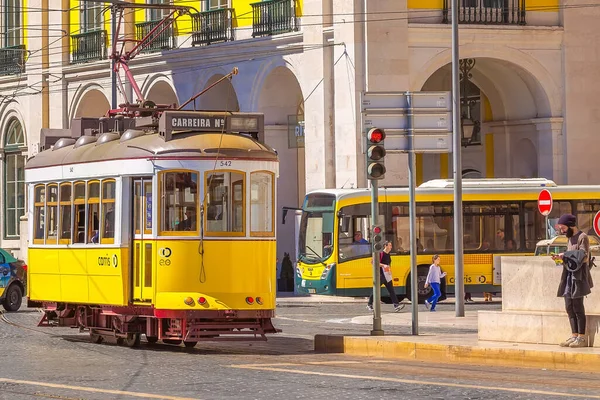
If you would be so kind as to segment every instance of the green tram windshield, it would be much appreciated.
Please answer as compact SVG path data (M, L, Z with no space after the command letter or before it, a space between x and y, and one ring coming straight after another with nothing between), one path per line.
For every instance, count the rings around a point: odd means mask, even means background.
M304 202L300 228L299 247L299 260L307 264L317 264L321 263L331 255L333 245L334 223L335 205L336 199L334 195L328 194L316 193L307 195Z

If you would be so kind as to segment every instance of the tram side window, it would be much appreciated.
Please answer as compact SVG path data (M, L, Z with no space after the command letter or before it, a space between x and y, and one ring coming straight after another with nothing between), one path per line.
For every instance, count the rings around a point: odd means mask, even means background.
M85 243L85 231L86 223L85 212L86 190L86 186L85 182L75 182L74 187L74 198L73 203L74 203L73 234L73 243Z
M60 227L59 225L60 237L59 242L62 244L71 244L72 220L71 222L72 214L72 188L70 183L64 183L60 185Z
M47 201L46 205L47 209L46 234L46 244L57 244L58 220L58 188L57 184L51 184L47 186L48 194Z
M251 174L250 202L251 202L250 212L251 226L251 234L266 234L270 236L274 236L273 215L273 192L274 184L273 174L268 172L255 172Z
M196 214L198 209L198 174L194 172L163 172L161 175L161 206L162 210L161 227L161 232L168 232L173 235L176 232L198 232L198 227Z
M245 213L244 209L245 189L244 181L245 177L242 172L221 172L217 173L207 173L206 178L206 224L208 232L219 233L237 233L242 235L245 233L244 224Z
M97 181L92 181L88 183L88 243L92 243L96 244L99 243L99 232L100 210L100 183Z
M46 189L44 185L39 185L34 187L34 243L39 244L44 242L45 222L45 197Z
M115 189L116 185L114 180L102 181L102 222L101 243L114 243L115 223L115 217L114 213L115 209Z

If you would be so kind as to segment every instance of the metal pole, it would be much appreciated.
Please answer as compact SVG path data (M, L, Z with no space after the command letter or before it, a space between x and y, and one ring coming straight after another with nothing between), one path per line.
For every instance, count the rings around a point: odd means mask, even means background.
M409 150L408 154L409 182L409 243L411 275L411 301L412 323L412 335L418 335L418 282L416 232L416 201L415 197L416 177L416 157L414 145L414 135L412 129L413 110L412 105L412 96L410 92L407 92L408 113L409 113L407 120L408 124L408 140Z
M549 239L549 235L548 222L548 215L546 215L545 218L545 234L546 240Z
M113 56L111 64L112 68L111 75L111 88L112 92L111 103L111 108L116 110L117 106L117 77L115 69L115 65L116 61ZM113 43L115 42L117 33L117 11L114 5L111 9L111 23L112 39Z
M461 128L460 80L459 71L459 39L458 22L459 0L452 0L452 86L453 108L453 165L454 187L454 249L455 271L455 313L456 317L464 317L464 276L463 253L463 219L462 196L462 184L461 137L462 139Z
M380 265L379 257L381 253L377 251L373 251L373 257L372 261L373 267L373 306L374 310L373 319L373 328L370 335L377 336L383 336L384 332L381 325L381 298ZM378 184L377 180L371 180L371 200L372 226L377 225L378 217ZM371 234L373 238L373 233L371 233Z

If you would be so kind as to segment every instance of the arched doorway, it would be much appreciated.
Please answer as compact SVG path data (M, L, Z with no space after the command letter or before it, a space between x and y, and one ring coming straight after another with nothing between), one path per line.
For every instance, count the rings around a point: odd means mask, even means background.
M556 161L553 155L565 151L561 141L551 139L562 129L550 128L548 121L555 116L556 111L547 94L552 88L545 88L533 74L518 65L507 61L489 57L476 57L461 60L461 115L468 123L470 129L464 130L462 153L463 166L480 171L482 177L497 177L516 178L533 175L561 181L563 177L557 166L563 163ZM418 156L418 170L421 169L422 180L452 177L452 155L430 155ZM450 91L452 84L451 64L446 64L434 72L422 86L421 91ZM513 161L514 151L522 139L528 140L528 151L532 151L535 156L522 163ZM540 139L553 144L540 149L533 143L540 143ZM548 161L542 163L542 157Z
M199 107L196 108L202 110L237 111L240 111L237 95L234 88L229 79L226 79L216 84L214 84L225 76L217 73L209 79L203 89L204 91L211 86L215 85L198 98Z
M146 96L145 95L146 99L158 104L168 105L173 104L177 105L179 104L177 96L171 85L167 82L163 80L157 80L150 88Z
M4 174L4 205L3 209L4 221L4 229L3 238L18 240L20 236L20 219L25 213L25 193L24 170L27 148L22 124L15 116L8 121L3 136L3 143L4 158L3 162Z
M101 117L105 115L111 107L108 100L104 93L97 89L93 89L84 93L79 100L73 118L88 117Z
M305 193L305 163L303 122L304 122L304 98L298 81L291 70L282 66L273 68L263 82L258 97L258 111L265 114L265 143L277 150L280 162L279 171L277 205L278 222L280 221L281 207L300 207ZM296 255L295 238L295 229L293 218L289 218L285 225L279 225L277 236L277 257L281 263L284 253L289 253L293 261Z

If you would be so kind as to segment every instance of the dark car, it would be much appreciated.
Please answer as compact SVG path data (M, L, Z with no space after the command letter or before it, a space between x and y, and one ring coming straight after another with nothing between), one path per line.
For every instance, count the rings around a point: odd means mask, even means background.
M26 285L26 276L27 266L22 260L18 260L9 253L0 248L0 302L6 311L16 311L20 308L25 291Z

